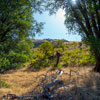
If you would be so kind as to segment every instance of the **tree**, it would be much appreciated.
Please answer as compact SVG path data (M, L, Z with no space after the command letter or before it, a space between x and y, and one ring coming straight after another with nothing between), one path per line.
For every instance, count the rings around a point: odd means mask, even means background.
M43 23L38 23L35 19L33 14L37 12L42 13L43 7L41 7L43 0L0 0L0 71L4 71L12 68L16 68L21 66L24 63L32 59L32 54L33 52L32 47L33 49L33 44L30 38L36 34L39 33L41 33L41 31Z
M17 40L13 40L1 43L0 46L0 72L5 71L10 69L21 68L19 67L23 66L24 63L29 62L33 59L33 56L32 56L34 52L33 53L32 47L33 49L33 44L31 40L29 39L24 39L20 40L20 41L16 39Z
M54 48L61 48L64 52L65 46L64 41L62 40L57 40L54 45Z
M91 49L93 52L95 56L96 61L96 65L94 69L95 71L100 72L100 0L76 0L74 3L73 0L48 0L47 11L49 8L50 13L56 12L59 8L63 8L65 11L66 12L65 17L66 17L65 24L68 29L72 32L74 33L78 32L82 37L82 39L86 41L91 47Z
M0 3L0 42L2 42L6 41L10 39L20 38L22 39L23 37L27 37L34 36L35 33L40 33L41 31L42 25L43 23L38 24L34 18L34 15L33 14L38 11L41 13L41 7L42 1L38 0L1 0Z
M56 52L56 56L57 60L56 58L56 63L54 67L57 67L60 61L60 57L64 54L61 53L64 52L65 46L64 41L62 40L58 40L54 43L53 47L55 52Z
M46 56L51 56L52 52L53 52L53 48L52 44L48 41L43 43L39 46L39 51L41 52Z
M53 48L52 44L48 41L47 41L43 43L35 50L35 51L33 55L33 60L31 64L33 65L31 66L36 65L33 67L37 68L46 67L51 65L53 58L51 60L51 58L53 54Z

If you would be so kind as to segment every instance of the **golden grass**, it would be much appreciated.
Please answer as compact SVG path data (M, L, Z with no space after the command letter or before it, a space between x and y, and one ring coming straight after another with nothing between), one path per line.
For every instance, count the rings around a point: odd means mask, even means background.
M37 80L34 80L34 79L37 75L44 74L48 69L43 70L36 72L25 71L25 69L20 69L22 70L18 70L14 72L13 70L13 72L11 71L5 74L1 74L0 77L1 80L4 80L8 83L12 85L12 88L7 89L9 88L0 88L0 97L4 96L2 95L11 94L15 94L20 95L25 94L31 91L36 83L33 82Z
M8 73L2 74L0 75L0 79L3 80L4 80L8 83L12 85L12 87L10 88L0 88L0 97L1 97L7 94L15 94L20 96L26 94L30 93L36 85L40 80L42 78L34 78L38 76L38 75L45 74L47 73L45 72L50 72L47 74L51 73L50 74L55 72L58 70L52 71L51 68L45 68L35 72L28 70L27 70L28 68L26 67L24 68L23 68L19 70L13 71L9 71ZM82 84L82 86L86 86L89 88L87 88L89 92L91 91L95 94L99 94L100 92L97 88L99 88L100 90L100 74L92 72L91 71L91 67L85 68L87 67L83 67L79 68L73 67L74 68L68 67L70 68L63 68L61 69L65 72L69 72L71 69L79 72L80 75L82 75L82 78L79 78L78 81L79 84L77 85L80 85L80 88ZM70 80L69 76L64 75L62 78L64 81L65 82L67 83L69 80L70 82ZM75 73L72 73L72 80L76 80L77 77Z

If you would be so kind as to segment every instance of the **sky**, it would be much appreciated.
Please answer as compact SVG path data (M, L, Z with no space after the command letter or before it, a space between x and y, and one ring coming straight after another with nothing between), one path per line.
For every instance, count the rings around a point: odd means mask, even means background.
M44 13L40 15L39 13L35 14L35 19L39 22L45 22L44 26L42 27L44 27L42 31L43 33L43 34L39 36L40 35L36 35L35 38L36 39L49 39L47 38L52 39L65 39L69 41L80 41L81 39L82 38L78 35L68 34L68 31L65 25L64 24L65 17L64 16L65 12L61 9L59 9L57 13L53 15L49 15L49 13L48 12L44 12Z

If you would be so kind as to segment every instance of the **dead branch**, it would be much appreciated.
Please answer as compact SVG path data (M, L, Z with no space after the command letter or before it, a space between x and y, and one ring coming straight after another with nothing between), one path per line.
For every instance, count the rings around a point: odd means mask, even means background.
M81 97L85 98L84 95L85 94L92 98L91 100L100 100L95 98L98 98L92 94L87 92L86 90L85 92L85 89L87 87L82 87L84 90L84 91L80 90L80 87L78 85L78 78L82 78L84 77L80 75L79 72L78 72L74 70L70 70L68 74L68 72L64 72L63 70L58 70L57 72L52 74L48 75L48 71L46 74L42 74L34 78L37 78L35 79L42 77L40 81L33 90L32 93L33 91L33 95L23 96L18 96L14 94L8 94L2 97L2 100L12 100L16 99L21 100L41 100L39 99L43 98L42 100L46 99L50 99L48 100L55 98L57 97L58 93L56 96L56 97L55 96L56 92L61 88L64 88L64 92L68 93L66 91L72 88L72 86L76 86L74 90L75 92L74 94L70 94L69 97L73 98L71 99L73 100L77 100L75 99L73 99L76 95L76 94L80 95L81 98L83 98ZM69 76L70 80L72 79L73 73L77 76L77 80L67 82L65 85L64 82L62 79L60 76L64 76L63 75ZM38 88L41 87L43 88L39 88L41 89L39 90L43 92L36 94L34 93L37 92L37 88ZM77 99L78 100L85 100L83 99ZM59 76L61 78L61 79L58 79ZM69 98L68 100L70 100Z

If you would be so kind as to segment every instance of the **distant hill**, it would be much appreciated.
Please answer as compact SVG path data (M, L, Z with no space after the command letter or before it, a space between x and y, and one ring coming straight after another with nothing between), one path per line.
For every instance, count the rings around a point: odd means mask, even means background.
M68 41L63 39L35 39L32 41L34 44L34 48L36 48L43 43L47 41L51 42L53 45L56 41L61 40L65 43L69 42Z

